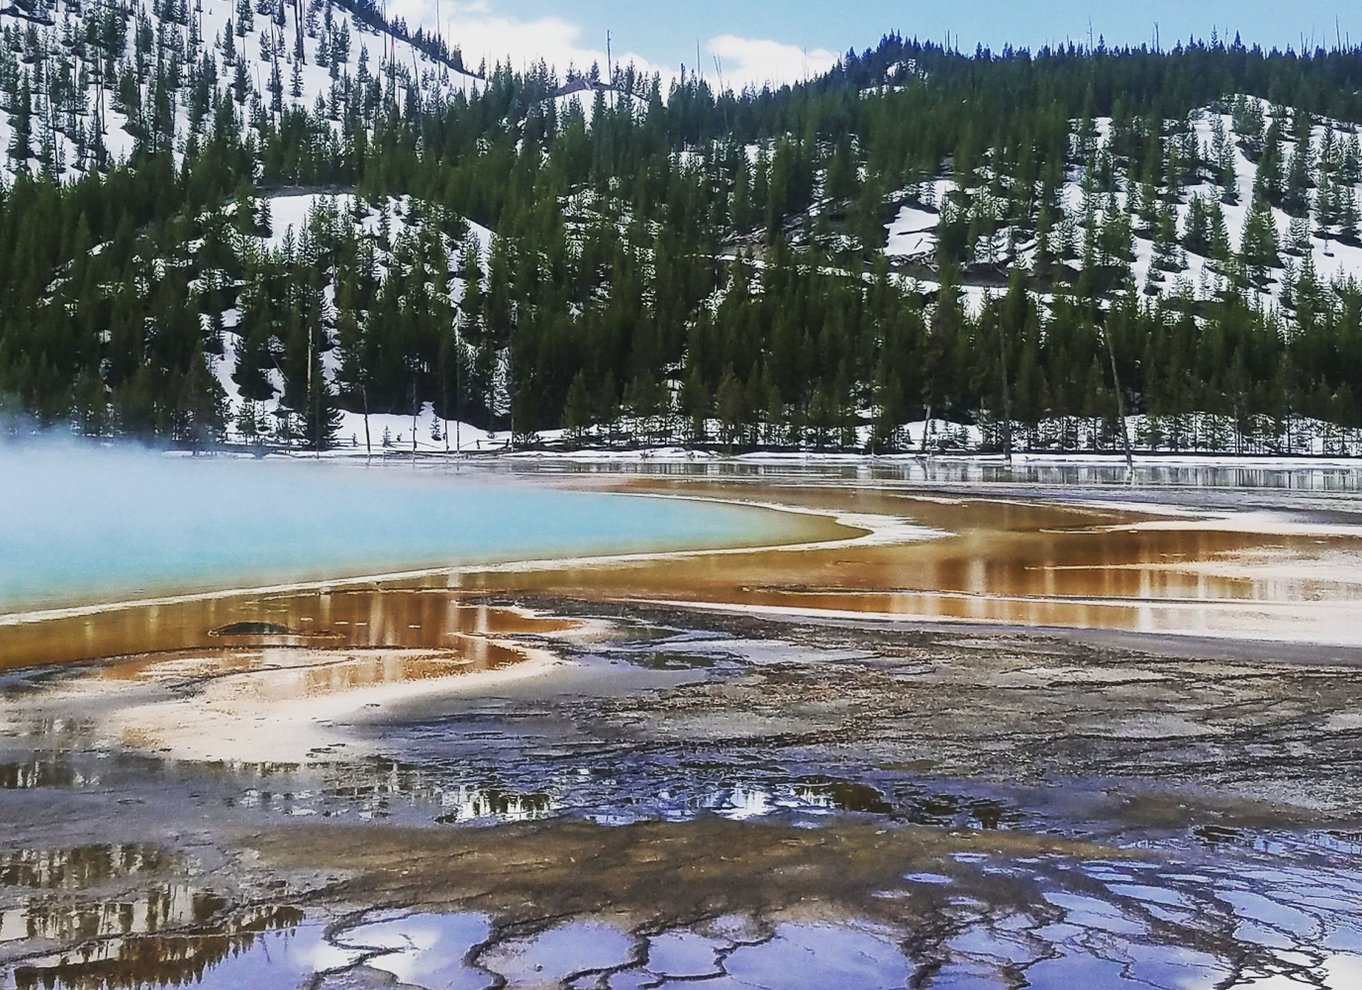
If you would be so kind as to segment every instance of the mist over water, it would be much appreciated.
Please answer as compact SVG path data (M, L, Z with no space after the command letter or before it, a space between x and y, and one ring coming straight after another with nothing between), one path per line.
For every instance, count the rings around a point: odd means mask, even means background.
M219 587L248 587L289 580L363 575L383 571L569 553L608 553L699 546L762 537L773 524L763 515L743 508L548 489L466 472L418 472L394 466L369 468L329 463L174 457L133 448L102 448L55 442L0 447L0 612L89 598L110 600Z

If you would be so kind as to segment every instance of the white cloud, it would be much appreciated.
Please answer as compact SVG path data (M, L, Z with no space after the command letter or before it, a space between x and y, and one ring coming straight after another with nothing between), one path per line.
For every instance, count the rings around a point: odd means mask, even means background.
M466 65L475 68L485 59L489 66L508 61L518 71L542 59L563 75L570 65L584 72L596 62L604 73L608 58L603 43L596 45L585 39L582 26L555 14L520 18L497 12L490 0L388 0L388 14L439 32L462 51ZM703 74L712 81L717 67L722 71L724 85L739 90L748 85L795 83L825 71L837 61L838 54L824 49L807 50L777 41L722 35L709 40ZM617 64L632 63L645 74L660 73L665 85L677 75L680 66L657 64L635 51L614 52Z
M745 38L732 35L722 35L711 40L710 47L722 70L724 84L738 90L749 84L759 87L767 83L776 86L787 83L797 83L825 72L838 61L838 54L825 49L808 50L771 40Z
M571 65L584 72L597 62L604 76L608 56L603 45L598 48L584 43L582 27L555 15L519 19L496 13L487 0L445 0L437 5L436 0L395 0L388 5L389 16L405 18L408 24L421 24L429 30L438 29L450 43L461 50L466 65L474 69L485 59L489 67L508 60L512 68L518 71L542 59L563 74ZM619 64L634 63L642 72L662 71L665 79L670 71L653 65L636 52L615 52Z

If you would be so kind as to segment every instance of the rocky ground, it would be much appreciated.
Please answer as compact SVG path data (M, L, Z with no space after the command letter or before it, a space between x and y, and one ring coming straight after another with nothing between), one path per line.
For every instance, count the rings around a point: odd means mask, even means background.
M64 671L11 675L0 703L0 804L7 827L0 873L0 987L173 985L289 987L783 987L1349 987L1362 969L1362 831L1355 766L1362 741L1362 691L1352 653L1125 636L797 621L555 600L520 603L612 623L609 636L555 647L572 662L547 675L476 694L405 702L338 725L363 756L334 755L313 765L195 764L113 746L96 728L109 696L72 708Z

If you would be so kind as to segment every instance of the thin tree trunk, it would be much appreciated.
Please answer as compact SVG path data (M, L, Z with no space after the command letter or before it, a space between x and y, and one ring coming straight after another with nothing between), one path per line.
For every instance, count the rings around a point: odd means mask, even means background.
M364 425L366 441L366 452L367 456L372 456L369 414L369 406L367 396L367 386L362 386L361 391L364 408Z
M1135 476L1131 443L1128 424L1126 417L1125 401L1123 391L1121 387L1114 350L1109 332L1104 329L1102 335L1107 345L1117 403L1118 418L1120 424L1127 468L1127 483L1133 486Z
M441 418L443 423L442 433L444 442L445 452L449 453L449 422L447 414L449 410L448 388L447 377L447 369L442 369L441 375L443 399L442 406L444 413Z
M1010 390L1005 335L1000 332L999 337L1003 408L1004 419L1003 426L1003 438L1005 462L1010 467L1013 463L1012 436L1011 430L1012 422Z
M302 0L295 0L295 18L296 42L295 57L306 65L305 51L303 39L303 21Z

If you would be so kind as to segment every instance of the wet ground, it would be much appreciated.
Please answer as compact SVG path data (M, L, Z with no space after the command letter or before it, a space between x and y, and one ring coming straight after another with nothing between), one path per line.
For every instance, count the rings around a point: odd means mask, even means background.
M1362 650L1161 636L1127 624L1085 632L884 622L863 608L788 615L710 611L733 588L755 595L823 594L835 575L839 600L972 579L965 558L981 558L986 588L1039 580L1036 559L1071 559L1106 526L1138 516L1085 508L1070 533L1036 537L1061 509L1020 505L970 547L933 547L934 572L922 550L858 548L859 569L834 566L842 550L671 561L674 605L656 604L657 567L492 573L458 587L389 587L225 600L123 614L115 651L98 647L110 627L40 640L72 659L119 653L111 662L17 665L0 686L0 987L624 987L787 988L957 987L1350 988L1362 984ZM1247 545L1284 548L1271 559L1335 563L1271 587L1201 569L1217 601L1250 603L1242 614L1348 601L1347 540L1199 532L1180 544L1187 562L1238 560ZM210 719L166 730L148 711L255 711L261 695L272 707L252 739L227 738L241 758L185 758L183 739L218 734ZM1101 563L1114 572L1170 573L1165 597L1191 600L1195 568L1153 569L1171 534L1122 530ZM545 651L560 659L531 676L487 681L478 691L389 690L522 669ZM261 758L291 716L320 737L293 760ZM888 506L897 494L857 493L864 512ZM970 510L947 500L931 526ZM1126 596L1125 576L1104 587Z
M601 641L565 646L573 665L484 694L413 702L353 720L346 737L374 755L297 764L186 763L110 744L94 712L73 710L66 684L85 672L13 674L5 686L0 804L10 827L0 867L0 954L11 966L1 986L87 987L156 985L381 987L602 986L824 987L833 986L1347 986L1362 957L1362 824L1355 768L1362 739L1353 656L1318 663L1230 663L1183 657L1174 642L1151 641L1144 649L1021 632L984 637L943 629L911 633L623 608L607 616L618 631Z

